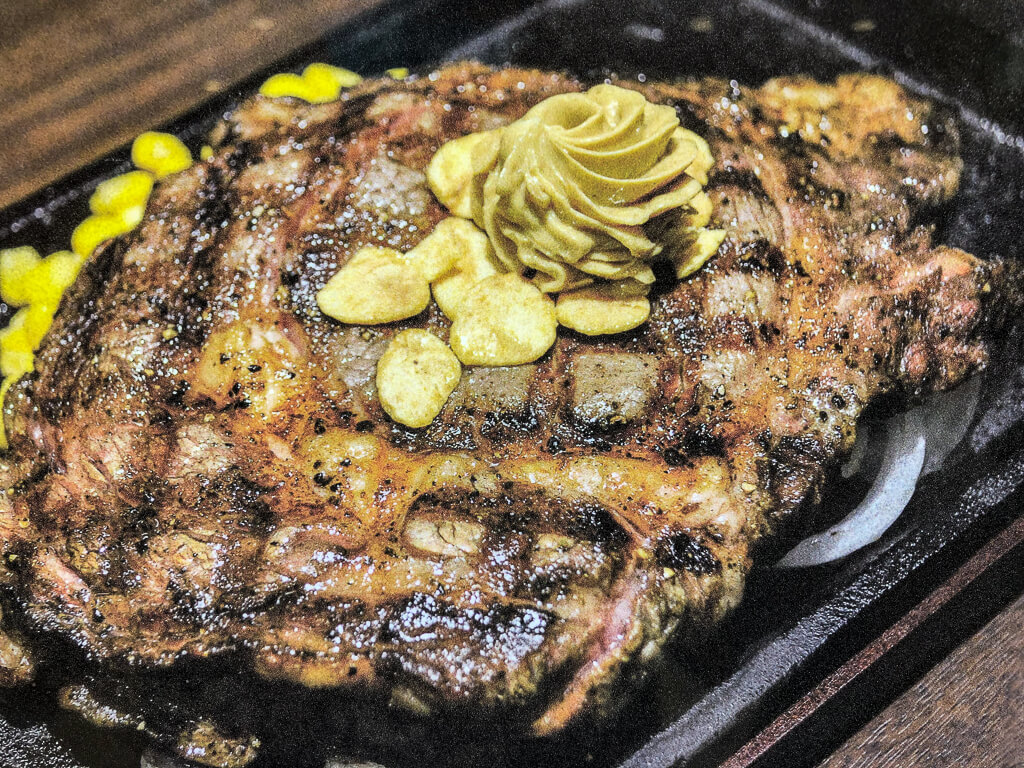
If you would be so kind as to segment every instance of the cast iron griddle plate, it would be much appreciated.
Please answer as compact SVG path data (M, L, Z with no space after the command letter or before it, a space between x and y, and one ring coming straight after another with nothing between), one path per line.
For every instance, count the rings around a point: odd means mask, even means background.
M753 85L776 75L803 73L826 79L848 70L873 69L894 73L904 84L959 111L963 128L964 188L940 221L937 239L978 254L1017 257L1023 241L1019 212L1024 195L1024 141L1012 132L1024 122L1014 78L997 69L1021 51L998 28L949 23L960 7L951 1L925 18L877 2L825 13L816 2L803 9L760 0L721 3L602 0L554 0L545 4L425 2L391 4L337 31L268 71L278 71L321 59L370 74L399 63L418 69L457 57L566 70L591 77L605 71L658 78L715 74ZM311 731L293 730L265 747L259 765L320 766L329 755L372 759L392 768L427 765L564 766L666 766L692 758L705 765L741 742L862 647L1017 514L1023 470L1024 370L1018 366L1024 333L1006 338L985 378L979 414L964 444L948 460L952 468L924 480L907 513L880 543L838 564L796 573L764 569L752 575L744 604L720 630L712 651L695 660L670 649L664 670L617 720L599 731L570 734L545 742L453 744L442 735L373 749L373 734L352 734L353 713L338 713L336 736L319 712ZM142 742L132 733L98 731L54 708L52 690L0 692L0 766L138 766ZM0 247L29 243L45 250L65 247L71 227L85 215L85 199L98 181L127 167L124 151L100 161L0 215ZM195 145L237 96L258 86L263 72L238 92L212 102L170 128ZM673 683L684 669L698 669L705 694L699 701L684 699ZM865 487L837 483L824 508L840 515ZM955 29L948 41L934 38L941 29Z

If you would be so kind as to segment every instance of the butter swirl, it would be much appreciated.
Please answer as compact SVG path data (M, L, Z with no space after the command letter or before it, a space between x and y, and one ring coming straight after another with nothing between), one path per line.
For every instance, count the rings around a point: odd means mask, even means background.
M458 190L434 188L435 193L455 214L468 215L486 232L499 262L511 272L535 271L534 281L545 293L569 290L598 281L626 281L619 286L641 295L655 279L650 264L660 254L680 265L693 263L693 233L707 222L705 196L701 190L713 161L705 140L680 126L673 107L649 103L641 93L611 85L599 85L583 93L560 94L540 102L518 121L474 139L466 166L473 174ZM673 226L646 227L674 210ZM676 242L658 242L650 237L654 231L671 233Z

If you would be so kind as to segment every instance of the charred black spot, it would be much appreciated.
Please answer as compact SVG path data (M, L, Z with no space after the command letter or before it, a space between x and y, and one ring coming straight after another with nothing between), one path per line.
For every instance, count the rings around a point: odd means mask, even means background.
M685 452L678 446L669 446L664 450L662 455L665 462L672 466L685 466L689 464L689 460Z
M709 175L709 189L725 185L731 186L766 197L765 190L759 177L750 170L740 170L733 167L728 167L714 171Z
M516 434L535 430L540 426L532 407L528 406L518 411L486 411L480 429L481 435L493 440L513 439ZM467 417L474 415L467 411Z
M161 525L157 509L149 504L126 508L124 515L125 532L130 534L128 540L133 541L136 554L145 555L149 549L149 539L160 531Z
M765 273L775 277L781 277L786 274L788 266L784 253L778 246L765 238L758 239L742 243L738 250L740 271L748 273Z
M160 523L158 513L154 507L146 505L130 507L125 510L125 529L139 536L144 536L159 531L160 527Z
M149 419L150 426L159 427L164 427L168 426L172 423L173 419L172 415L168 412L164 410L157 410L152 413Z
M656 557L659 563L667 567L686 570L697 575L711 574L720 570L721 564L710 549L698 540L684 532L679 532L660 542L656 550Z
M558 521L565 527L569 534L575 537L618 545L624 544L627 538L625 532L606 507L593 501L585 500L571 504L568 517Z
M197 222L196 234L214 232L233 218L232 206L235 202L233 196L225 193L225 174L216 165L205 166L206 172L204 183L197 192L201 204L193 219ZM197 243L193 243L193 250L201 250ZM203 238L201 242L207 242L209 238Z
M536 486L513 482L502 484L502 493L492 494L458 488L443 488L420 495L409 508L409 517L424 514L443 517L456 515L477 519L487 525L492 543L503 537L523 535L529 537L541 532L555 532L567 534L573 538L612 545L613 550L625 544L627 535L608 508L589 497L568 499L557 497Z
M357 423L355 427L358 432L364 433L373 432L375 428L374 422L370 420L362 420Z
M175 388L165 400L166 404L173 407L178 408L182 407L184 403L184 398L190 388L189 382L182 380L177 383Z
M776 503L772 517L783 518L806 503L813 503L812 492L821 480L824 458L824 449L816 438L809 436L788 436L782 438L769 452L767 458L757 463L761 483L769 492Z
M725 446L722 437L714 433L708 424L701 422L688 429L681 444L682 449L685 454L692 457L725 456Z

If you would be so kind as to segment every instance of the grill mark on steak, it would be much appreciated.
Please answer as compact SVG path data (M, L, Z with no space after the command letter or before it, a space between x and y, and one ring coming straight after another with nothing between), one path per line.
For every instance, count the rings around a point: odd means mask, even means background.
M154 735L169 744L220 714L198 681L169 717L144 692L152 676L218 656L268 679L364 693L420 713L484 712L549 733L587 712L606 710L674 632L696 637L738 601L755 541L799 520L816 496L829 463L852 444L855 420L867 403L885 392L920 394L954 385L987 361L982 332L1002 321L1021 296L1004 267L931 242L930 231L914 222L956 190L960 167L953 124L898 89L882 89L861 123L836 136L779 138L787 104L773 87L743 91L718 80L637 85L651 100L674 105L685 124L707 137L717 162L708 190L728 239L704 269L681 283L660 275L647 324L615 337L590 339L566 331L533 367L469 370L433 426L415 431L389 422L375 398L374 363L397 331L420 326L447 340L449 321L434 307L410 320L371 329L339 325L317 312L315 292L363 244L414 247L446 213L427 193L422 173L436 147L450 138L514 120L546 95L583 87L564 75L461 64L412 82L368 81L326 106L255 97L226 122L215 157L159 184L141 230L101 250L69 294L39 355L38 374L11 391L8 423L14 450L0 505L1 540L0 587L13 609L17 649L52 633L80 647L111 679L88 689L139 709ZM860 98L856 82L832 90L841 112Z

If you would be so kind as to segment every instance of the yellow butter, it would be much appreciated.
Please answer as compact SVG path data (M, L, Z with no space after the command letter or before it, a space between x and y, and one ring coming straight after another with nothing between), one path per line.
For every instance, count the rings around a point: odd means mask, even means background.
M427 167L426 174L430 188L441 203L454 215L466 219L476 219L482 216L482 206L484 177L497 160L500 144L500 135L495 131L470 134L445 143L432 157Z
M428 167L428 181L437 198L457 216L470 217L487 233L498 261L510 272L531 271L538 286L549 293L586 285L596 279L654 282L650 263L685 244L671 240L676 228L663 226L666 218L686 216L689 201L700 192L713 158L704 139L682 127L673 107L648 102L640 92L605 84L581 93L558 94L536 104L525 116L503 128L463 137L441 147Z
M676 273L679 280L691 275L701 268L717 251L726 236L726 232L721 230L700 229L688 234L692 238L688 247L684 252L685 257L676 261Z

